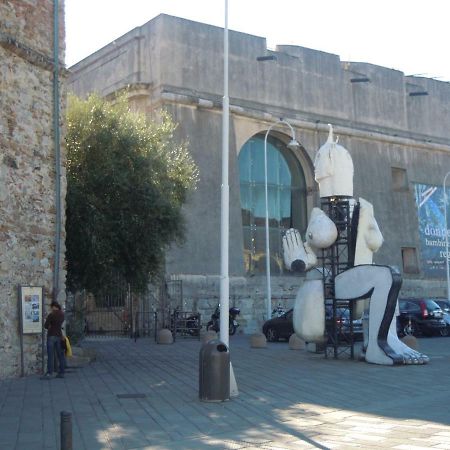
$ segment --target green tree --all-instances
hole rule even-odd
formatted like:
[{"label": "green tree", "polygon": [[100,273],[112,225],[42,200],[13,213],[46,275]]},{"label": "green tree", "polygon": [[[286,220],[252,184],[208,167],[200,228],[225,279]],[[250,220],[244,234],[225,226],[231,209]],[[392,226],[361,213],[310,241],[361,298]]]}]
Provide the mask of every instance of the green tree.
[{"label": "green tree", "polygon": [[95,294],[99,293],[112,286],[120,279],[129,283],[134,292],[144,291],[150,279],[159,273],[163,264],[165,251],[170,243],[184,240],[184,224],[182,209],[189,191],[195,188],[198,172],[185,144],[177,143],[172,136],[176,126],[167,113],[162,113],[160,123],[148,122],[144,115],[131,112],[124,95],[111,103],[93,94],[86,101],[71,95],[68,107],[67,154],[67,192],[66,237],[68,285],[70,290],[85,289]]}]

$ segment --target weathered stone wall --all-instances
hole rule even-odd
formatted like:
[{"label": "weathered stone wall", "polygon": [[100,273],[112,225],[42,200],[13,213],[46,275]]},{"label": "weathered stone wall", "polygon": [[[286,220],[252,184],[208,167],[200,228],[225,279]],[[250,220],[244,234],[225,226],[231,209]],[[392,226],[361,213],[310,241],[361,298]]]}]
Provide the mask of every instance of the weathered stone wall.
[{"label": "weathered stone wall", "polygon": [[[20,337],[18,331],[18,285],[44,286],[44,302],[48,305],[54,294],[63,303],[65,290],[64,253],[64,232],[61,237],[59,292],[55,294],[53,283],[55,264],[56,182],[52,84],[53,80],[53,0],[14,0],[0,3],[0,243],[0,378],[20,375]],[[42,366],[41,335],[24,335],[24,374],[37,372]],[[63,2],[59,1],[60,61],[64,58]],[[63,169],[61,176],[62,224],[60,229],[64,230],[65,173]],[[61,73],[61,99],[64,99],[64,77]],[[61,154],[62,167],[64,165],[64,149],[62,145]],[[60,111],[64,110],[65,102],[61,100]]]}]

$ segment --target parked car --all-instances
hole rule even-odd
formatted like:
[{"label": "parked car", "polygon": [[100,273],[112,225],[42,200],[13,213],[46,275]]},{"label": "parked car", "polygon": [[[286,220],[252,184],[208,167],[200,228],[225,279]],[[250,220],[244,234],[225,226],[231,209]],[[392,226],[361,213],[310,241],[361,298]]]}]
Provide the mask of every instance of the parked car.
[{"label": "parked car", "polygon": [[442,298],[435,298],[431,299],[436,303],[438,304],[438,305],[442,310],[444,314],[450,314],[450,301],[446,299]]},{"label": "parked car", "polygon": [[439,298],[437,299],[433,299],[441,308],[443,312],[443,319],[446,324],[447,332],[449,333],[446,335],[450,335],[450,301],[446,299],[443,299]]},{"label": "parked car", "polygon": [[[351,331],[350,324],[350,310],[347,308],[337,307],[336,312],[336,325],[338,336],[343,336],[346,340],[350,335]],[[363,329],[362,318],[358,319],[353,319],[353,332],[354,340],[363,340]],[[332,323],[333,311],[331,305],[326,305],[326,323],[327,329],[330,333],[332,329]]]},{"label": "parked car", "polygon": [[444,313],[437,303],[431,299],[427,298],[416,299],[409,298],[407,299],[399,299],[399,304],[400,314],[397,320],[397,330],[399,335],[415,335],[413,336],[425,335],[429,336],[436,335],[446,336],[449,332],[443,319]]},{"label": "parked car", "polygon": [[[280,339],[284,339],[288,340],[294,332],[293,323],[293,309],[290,309],[279,317],[275,317],[265,322],[263,326],[263,333],[269,342],[274,342]],[[350,332],[350,326],[349,313],[348,309],[338,308],[336,316],[336,324],[338,328],[338,333],[348,336]],[[353,332],[356,340],[363,338],[362,322],[361,318],[353,321]],[[327,305],[326,314],[327,328],[332,316],[332,311]]]},{"label": "parked car", "polygon": [[274,342],[280,339],[289,339],[294,332],[293,323],[293,308],[278,317],[275,317],[265,322],[262,329],[263,333],[266,337],[269,342]]}]

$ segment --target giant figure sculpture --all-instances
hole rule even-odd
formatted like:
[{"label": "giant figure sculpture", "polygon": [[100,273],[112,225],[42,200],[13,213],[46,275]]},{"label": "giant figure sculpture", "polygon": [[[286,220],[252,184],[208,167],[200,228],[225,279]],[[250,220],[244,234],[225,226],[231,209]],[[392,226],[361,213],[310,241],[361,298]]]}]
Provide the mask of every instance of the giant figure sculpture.
[{"label": "giant figure sculpture", "polygon": [[[350,213],[357,232],[351,267],[337,274],[333,279],[335,300],[353,300],[357,303],[356,311],[361,314],[367,302],[359,299],[370,299],[368,303],[368,328],[365,332],[363,355],[367,362],[386,365],[401,364],[424,364],[430,360],[427,356],[412,349],[399,340],[396,330],[396,314],[397,299],[401,284],[401,274],[393,267],[373,264],[372,255],[382,246],[383,238],[374,216],[372,204],[360,197],[358,201],[353,198],[353,165],[351,157],[347,150],[334,141],[331,124],[327,142],[319,149],[314,162],[315,178],[319,185],[320,198],[334,200],[344,199],[350,206]],[[306,231],[305,243],[296,229],[289,229],[283,238],[284,260],[287,268],[295,272],[307,272],[306,278],[296,297],[294,308],[294,328],[297,334],[308,342],[323,342],[325,335],[324,279],[329,275],[318,269],[317,256],[321,250],[330,247],[336,241],[339,231],[334,222],[320,208],[314,208]]]}]

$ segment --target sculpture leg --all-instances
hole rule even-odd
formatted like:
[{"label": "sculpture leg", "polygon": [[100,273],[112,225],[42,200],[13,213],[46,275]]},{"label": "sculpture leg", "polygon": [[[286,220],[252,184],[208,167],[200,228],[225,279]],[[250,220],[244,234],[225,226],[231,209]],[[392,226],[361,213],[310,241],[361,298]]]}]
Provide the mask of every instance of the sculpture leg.
[{"label": "sculpture leg", "polygon": [[296,297],[294,306],[293,321],[294,330],[299,337],[308,342],[323,342],[325,333],[325,314],[324,303],[323,284],[322,280],[310,280],[306,279],[300,288]]},{"label": "sculpture leg", "polygon": [[[335,279],[335,293],[337,299],[356,299],[370,297],[369,314],[369,327],[368,340],[365,358],[367,362],[386,365],[399,364],[405,364],[411,361],[410,353],[411,349],[402,343],[398,344],[399,340],[393,336],[393,330],[398,293],[401,286],[401,275],[389,266],[359,265],[339,274]],[[422,363],[427,361],[422,357]]]}]

